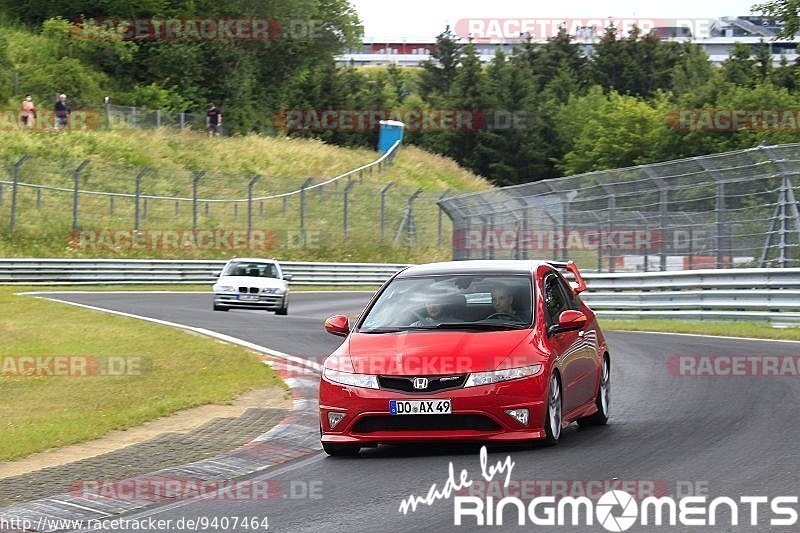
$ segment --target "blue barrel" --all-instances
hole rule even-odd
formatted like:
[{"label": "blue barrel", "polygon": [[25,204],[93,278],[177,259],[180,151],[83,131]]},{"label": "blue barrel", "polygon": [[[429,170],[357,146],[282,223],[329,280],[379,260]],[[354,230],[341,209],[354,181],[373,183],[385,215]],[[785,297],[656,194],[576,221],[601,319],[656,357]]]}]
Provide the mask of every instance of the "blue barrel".
[{"label": "blue barrel", "polygon": [[387,153],[398,140],[402,142],[404,131],[404,123],[402,122],[390,120],[379,121],[380,127],[379,131],[378,150],[381,153]]}]

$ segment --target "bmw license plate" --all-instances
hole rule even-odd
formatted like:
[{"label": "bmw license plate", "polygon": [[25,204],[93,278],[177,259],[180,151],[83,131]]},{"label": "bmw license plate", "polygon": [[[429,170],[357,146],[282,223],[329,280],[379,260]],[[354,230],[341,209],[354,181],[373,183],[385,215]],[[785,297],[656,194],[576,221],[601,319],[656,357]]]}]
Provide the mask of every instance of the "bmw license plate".
[{"label": "bmw license plate", "polygon": [[257,301],[259,300],[259,296],[257,295],[239,295],[239,300],[242,301]]},{"label": "bmw license plate", "polygon": [[446,399],[440,400],[389,400],[390,415],[424,415],[451,414],[452,411],[451,400]]}]

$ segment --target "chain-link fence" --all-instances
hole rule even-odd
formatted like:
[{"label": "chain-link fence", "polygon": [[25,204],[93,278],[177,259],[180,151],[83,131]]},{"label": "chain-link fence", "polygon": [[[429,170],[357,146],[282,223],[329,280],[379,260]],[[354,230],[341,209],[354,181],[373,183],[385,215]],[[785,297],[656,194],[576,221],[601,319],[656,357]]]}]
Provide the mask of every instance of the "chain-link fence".
[{"label": "chain-link fence", "polygon": [[[408,247],[446,244],[450,238],[450,223],[443,222],[437,203],[446,193],[413,189],[382,180],[400,147],[398,142],[392,150],[373,162],[334,178],[283,177],[208,171],[140,167],[102,162],[0,155],[3,174],[0,184],[0,226],[11,239],[34,238],[54,240],[76,250],[123,251],[140,243],[143,249],[205,249],[216,251],[251,249],[258,251],[383,244]],[[247,239],[233,247],[232,241],[242,237]],[[198,233],[206,240],[200,244]]]},{"label": "chain-link fence", "polygon": [[583,267],[604,271],[654,271],[735,267],[800,266],[800,214],[796,197],[800,168],[800,144],[761,146],[753,149],[547,180],[446,199],[439,203],[453,221],[453,254],[455,259],[573,259]]}]

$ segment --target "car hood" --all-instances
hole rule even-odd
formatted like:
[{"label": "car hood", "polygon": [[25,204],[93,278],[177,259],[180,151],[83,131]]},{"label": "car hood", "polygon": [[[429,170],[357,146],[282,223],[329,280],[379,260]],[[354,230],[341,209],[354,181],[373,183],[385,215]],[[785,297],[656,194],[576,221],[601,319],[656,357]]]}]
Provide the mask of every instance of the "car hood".
[{"label": "car hood", "polygon": [[532,337],[532,330],[513,330],[481,332],[461,331],[436,331],[377,334],[353,333],[336,353],[341,370],[367,374],[392,375],[435,375],[490,371],[495,370],[510,357],[518,346]]},{"label": "car hood", "polygon": [[238,276],[222,276],[216,281],[215,286],[251,287],[264,288],[285,288],[286,282],[283,280],[275,278]]}]

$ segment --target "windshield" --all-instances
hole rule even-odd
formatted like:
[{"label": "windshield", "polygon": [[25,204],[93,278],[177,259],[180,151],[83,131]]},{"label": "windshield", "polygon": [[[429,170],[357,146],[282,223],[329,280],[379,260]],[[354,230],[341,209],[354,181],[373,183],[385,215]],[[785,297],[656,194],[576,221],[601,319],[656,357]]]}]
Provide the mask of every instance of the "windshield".
[{"label": "windshield", "polygon": [[274,263],[237,261],[229,263],[223,272],[223,276],[267,277],[265,278],[278,278],[277,266]]},{"label": "windshield", "polygon": [[397,278],[383,291],[362,322],[359,331],[363,333],[386,333],[410,330],[472,329],[477,330],[508,329],[521,329],[531,327],[533,320],[531,278],[526,275],[450,275]]}]

